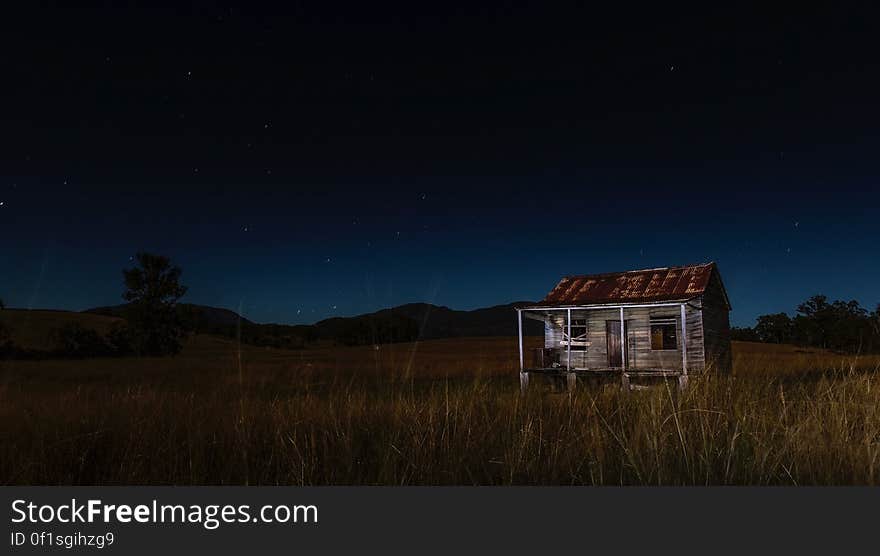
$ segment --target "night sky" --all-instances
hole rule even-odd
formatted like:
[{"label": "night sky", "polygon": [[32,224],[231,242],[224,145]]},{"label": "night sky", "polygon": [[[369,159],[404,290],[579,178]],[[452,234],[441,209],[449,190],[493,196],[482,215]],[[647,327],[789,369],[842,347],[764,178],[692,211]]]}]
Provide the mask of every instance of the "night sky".
[{"label": "night sky", "polygon": [[562,275],[717,261],[732,299],[734,324],[751,324],[757,314],[790,310],[812,293],[857,300],[872,309],[880,302],[877,207],[880,202],[880,49],[877,14],[856,11],[775,13],[727,11],[650,12],[629,4],[619,13],[586,9],[538,10],[542,4],[501,9],[388,7],[324,3],[270,14],[216,4],[189,11],[61,10],[5,14],[0,23],[0,115],[0,296],[10,307],[77,309],[121,303],[121,271],[139,249],[168,255],[184,269],[185,301],[231,308],[258,322],[303,323],[421,300],[464,310],[544,296]]}]

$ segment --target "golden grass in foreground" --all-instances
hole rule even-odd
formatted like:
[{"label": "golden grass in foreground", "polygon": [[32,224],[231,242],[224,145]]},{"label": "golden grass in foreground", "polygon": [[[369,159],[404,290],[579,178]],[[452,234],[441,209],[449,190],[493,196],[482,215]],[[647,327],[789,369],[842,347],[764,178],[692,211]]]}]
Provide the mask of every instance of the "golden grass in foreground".
[{"label": "golden grass in foreground", "polygon": [[297,352],[245,349],[240,357],[235,344],[201,337],[175,359],[4,362],[0,367],[0,480],[7,484],[747,484],[877,484],[880,480],[880,378],[877,358],[848,358],[818,351],[804,353],[789,347],[735,344],[735,377],[695,380],[684,393],[662,387],[624,394],[616,385],[579,389],[573,394],[555,394],[537,386],[522,398],[517,387],[515,341],[508,338],[447,340],[371,348],[322,349]]}]

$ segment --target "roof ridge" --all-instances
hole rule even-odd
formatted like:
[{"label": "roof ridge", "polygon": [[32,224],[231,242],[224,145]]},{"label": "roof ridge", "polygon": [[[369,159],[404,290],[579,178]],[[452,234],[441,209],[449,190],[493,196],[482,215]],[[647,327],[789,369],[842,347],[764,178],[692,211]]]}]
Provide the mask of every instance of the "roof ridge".
[{"label": "roof ridge", "polygon": [[590,274],[584,274],[566,275],[562,278],[564,279],[604,277],[615,275],[656,271],[685,269],[710,266],[717,264],[713,261],[708,262],[693,264],[650,268],[621,271]]}]

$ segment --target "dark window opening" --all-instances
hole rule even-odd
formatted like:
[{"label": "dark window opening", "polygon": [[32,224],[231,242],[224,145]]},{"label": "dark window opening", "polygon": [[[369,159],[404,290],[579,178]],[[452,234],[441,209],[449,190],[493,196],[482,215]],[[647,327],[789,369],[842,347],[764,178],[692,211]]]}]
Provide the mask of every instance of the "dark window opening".
[{"label": "dark window opening", "polygon": [[[586,351],[588,346],[587,325],[586,319],[571,319],[571,351]],[[566,327],[564,335],[567,342],[568,331]]]},{"label": "dark window opening", "polygon": [[664,319],[662,320],[652,320],[650,325],[651,347],[652,350],[676,350],[678,347],[676,325],[674,319]]}]

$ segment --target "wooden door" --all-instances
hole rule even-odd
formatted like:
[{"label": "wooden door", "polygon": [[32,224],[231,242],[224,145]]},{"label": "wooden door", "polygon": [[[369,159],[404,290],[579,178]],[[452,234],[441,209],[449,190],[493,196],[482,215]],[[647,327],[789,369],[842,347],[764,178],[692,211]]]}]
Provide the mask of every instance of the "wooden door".
[{"label": "wooden door", "polygon": [[[609,367],[614,367],[618,368],[623,367],[623,357],[621,337],[621,331],[620,320],[606,320],[606,335],[608,363]],[[626,334],[626,321],[624,321],[624,334]]]}]

